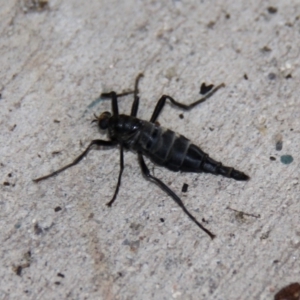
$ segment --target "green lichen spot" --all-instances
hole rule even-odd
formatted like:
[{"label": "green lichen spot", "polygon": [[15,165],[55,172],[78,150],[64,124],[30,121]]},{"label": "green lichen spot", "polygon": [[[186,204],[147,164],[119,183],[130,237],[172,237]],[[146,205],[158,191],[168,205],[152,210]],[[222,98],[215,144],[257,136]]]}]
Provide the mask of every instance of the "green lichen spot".
[{"label": "green lichen spot", "polygon": [[290,155],[282,155],[280,159],[283,164],[289,164],[293,162],[293,157]]}]

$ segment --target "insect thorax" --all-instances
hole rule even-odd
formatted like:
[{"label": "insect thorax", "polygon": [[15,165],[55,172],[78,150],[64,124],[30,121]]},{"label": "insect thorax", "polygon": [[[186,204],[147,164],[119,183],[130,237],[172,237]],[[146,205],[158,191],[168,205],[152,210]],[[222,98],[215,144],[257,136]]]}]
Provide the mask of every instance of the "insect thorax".
[{"label": "insect thorax", "polygon": [[134,117],[126,115],[120,115],[116,117],[113,116],[110,120],[108,129],[109,135],[112,139],[119,141],[119,142],[124,144],[125,147],[130,148],[129,144],[131,144],[136,138],[140,131],[142,127],[142,121]]}]

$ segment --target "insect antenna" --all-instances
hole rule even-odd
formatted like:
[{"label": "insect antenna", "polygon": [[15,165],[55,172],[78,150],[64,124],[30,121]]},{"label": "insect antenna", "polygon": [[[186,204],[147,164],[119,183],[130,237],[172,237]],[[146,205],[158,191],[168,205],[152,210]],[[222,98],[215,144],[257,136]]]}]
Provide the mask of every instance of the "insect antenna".
[{"label": "insect antenna", "polygon": [[94,117],[96,118],[92,120],[91,123],[92,124],[98,122],[99,118],[94,112]]}]

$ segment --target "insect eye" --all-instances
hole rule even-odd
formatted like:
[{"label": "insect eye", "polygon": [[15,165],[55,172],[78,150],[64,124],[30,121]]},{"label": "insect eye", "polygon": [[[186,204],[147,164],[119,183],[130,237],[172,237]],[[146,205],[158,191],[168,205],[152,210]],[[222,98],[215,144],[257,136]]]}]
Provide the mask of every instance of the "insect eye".
[{"label": "insect eye", "polygon": [[109,120],[111,116],[111,113],[109,112],[105,112],[101,114],[98,120],[98,124],[101,129],[103,130],[107,129],[109,124]]}]

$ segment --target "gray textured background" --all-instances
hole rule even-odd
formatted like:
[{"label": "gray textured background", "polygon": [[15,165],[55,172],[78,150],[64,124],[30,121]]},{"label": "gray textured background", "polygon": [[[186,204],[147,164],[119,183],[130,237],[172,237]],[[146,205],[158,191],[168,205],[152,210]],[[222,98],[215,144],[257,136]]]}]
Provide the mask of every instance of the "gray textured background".
[{"label": "gray textured background", "polygon": [[[270,299],[283,286],[300,279],[299,142],[300,107],[299,94],[300,1],[294,1],[149,1],[72,1],[50,0],[48,7],[39,7],[29,0],[17,1],[1,1],[0,14],[0,86],[2,97],[0,101],[0,154],[1,188],[0,201],[0,299]],[[141,102],[139,116],[148,120],[159,97],[164,93],[186,103],[198,98],[200,83],[226,83],[226,87],[205,103],[179,118],[180,110],[167,105],[159,119],[160,123],[187,136],[213,157],[250,175],[252,180],[245,183],[206,174],[182,174],[155,167],[153,172],[181,196],[187,207],[199,220],[206,219],[206,226],[218,236],[213,242],[184,215],[174,202],[157,187],[142,178],[135,154],[127,152],[125,156],[125,170],[119,195],[111,210],[104,205],[113,194],[119,169],[119,150],[92,151],[83,162],[54,178],[35,185],[31,179],[44,175],[72,160],[84,149],[91,139],[104,138],[90,122],[94,115],[111,108],[108,101],[91,105],[103,91],[132,89],[135,77],[140,72],[145,72],[140,87]],[[120,110],[129,113],[132,96],[120,100]],[[293,155],[294,161],[287,166],[279,158],[285,154]],[[239,214],[226,207],[261,216],[260,218]],[[282,151],[274,149],[277,139],[283,139]],[[183,182],[189,183],[188,194],[180,193]]]}]

